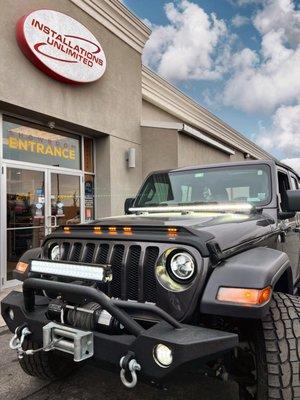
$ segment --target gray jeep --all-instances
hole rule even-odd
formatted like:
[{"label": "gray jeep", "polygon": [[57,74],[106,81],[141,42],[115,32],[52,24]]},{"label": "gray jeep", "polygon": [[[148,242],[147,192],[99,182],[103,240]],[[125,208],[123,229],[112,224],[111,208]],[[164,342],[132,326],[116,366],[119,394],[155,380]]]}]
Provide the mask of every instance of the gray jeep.
[{"label": "gray jeep", "polygon": [[125,203],[125,215],[95,221],[91,223],[60,227],[46,238],[41,248],[28,250],[20,260],[14,272],[14,277],[23,281],[23,293],[12,292],[1,302],[2,315],[13,335],[10,346],[17,351],[20,364],[26,373],[42,378],[53,379],[62,378],[84,362],[93,361],[102,368],[112,366],[118,371],[125,386],[134,388],[139,378],[156,384],[174,379],[175,373],[191,369],[223,379],[234,379],[239,385],[240,399],[300,399],[300,301],[297,296],[299,281],[299,222],[297,213],[300,209],[299,177],[292,169],[272,161],[251,161],[245,162],[192,167],[153,173],[147,177],[135,199],[127,199]]}]

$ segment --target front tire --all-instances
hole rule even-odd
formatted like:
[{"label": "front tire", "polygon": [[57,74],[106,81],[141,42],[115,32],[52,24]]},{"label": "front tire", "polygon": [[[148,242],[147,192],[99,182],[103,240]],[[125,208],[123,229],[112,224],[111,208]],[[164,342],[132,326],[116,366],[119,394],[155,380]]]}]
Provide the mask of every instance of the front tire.
[{"label": "front tire", "polygon": [[[70,357],[68,357],[60,352],[54,351],[39,351],[32,355],[28,355],[24,354],[23,358],[19,359],[20,365],[26,374],[42,379],[54,381],[55,380],[61,379],[69,375],[77,368],[78,364],[73,361]],[[28,339],[25,339],[23,345],[23,350],[34,349],[38,349],[40,346],[36,343]]]},{"label": "front tire", "polygon": [[250,371],[255,380],[255,385],[251,387],[240,385],[240,399],[273,400],[300,400],[300,297],[279,293],[274,293],[270,305],[269,314],[256,324],[250,331],[249,342],[250,348],[254,354],[255,371]]}]

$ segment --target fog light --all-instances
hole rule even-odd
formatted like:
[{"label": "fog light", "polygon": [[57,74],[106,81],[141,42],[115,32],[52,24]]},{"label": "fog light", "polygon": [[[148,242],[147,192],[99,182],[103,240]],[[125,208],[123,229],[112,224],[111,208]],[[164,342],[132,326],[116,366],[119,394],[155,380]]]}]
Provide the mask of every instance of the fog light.
[{"label": "fog light", "polygon": [[156,363],[161,367],[166,368],[170,366],[173,360],[172,350],[167,346],[163,344],[159,344],[154,347],[153,352],[153,356]]},{"label": "fog light", "polygon": [[13,309],[10,308],[8,314],[10,319],[13,320],[14,320],[15,317]]}]

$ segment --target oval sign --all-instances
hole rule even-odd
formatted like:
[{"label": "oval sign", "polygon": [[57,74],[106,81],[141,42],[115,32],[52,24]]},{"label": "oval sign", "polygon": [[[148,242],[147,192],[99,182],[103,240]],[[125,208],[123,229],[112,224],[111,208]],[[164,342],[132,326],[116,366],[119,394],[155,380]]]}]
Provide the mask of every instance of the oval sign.
[{"label": "oval sign", "polygon": [[16,34],[18,43],[23,52],[35,66],[53,78],[66,83],[89,83],[97,80],[104,74],[106,67],[106,58],[103,50],[100,44],[93,34],[83,25],[71,17],[58,11],[41,9],[34,11],[20,19],[17,24]]}]

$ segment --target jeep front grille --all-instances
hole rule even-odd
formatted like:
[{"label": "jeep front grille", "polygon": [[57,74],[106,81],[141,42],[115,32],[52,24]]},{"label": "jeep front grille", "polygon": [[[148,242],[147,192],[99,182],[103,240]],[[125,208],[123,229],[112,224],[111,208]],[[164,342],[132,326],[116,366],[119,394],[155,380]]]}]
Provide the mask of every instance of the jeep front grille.
[{"label": "jeep front grille", "polygon": [[[60,259],[64,261],[76,262],[77,263],[110,264],[112,269],[113,279],[107,286],[107,293],[109,296],[127,300],[128,299],[141,301],[156,302],[156,290],[155,267],[160,251],[160,249],[156,243],[151,244],[145,243],[117,242],[81,241],[79,242],[75,241],[65,241],[59,242],[60,248]],[[47,247],[49,249],[55,242],[50,242]]]}]

